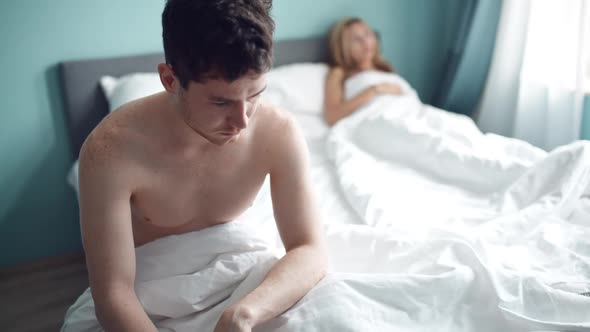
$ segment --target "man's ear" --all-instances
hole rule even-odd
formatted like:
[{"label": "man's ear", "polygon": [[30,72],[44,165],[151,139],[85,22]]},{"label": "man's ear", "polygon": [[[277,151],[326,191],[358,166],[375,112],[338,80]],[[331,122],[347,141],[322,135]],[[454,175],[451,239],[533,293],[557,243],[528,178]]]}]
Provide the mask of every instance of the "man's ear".
[{"label": "man's ear", "polygon": [[161,82],[166,91],[173,94],[176,94],[178,90],[181,86],[172,69],[168,64],[164,63],[160,63],[157,67],[159,74]]}]

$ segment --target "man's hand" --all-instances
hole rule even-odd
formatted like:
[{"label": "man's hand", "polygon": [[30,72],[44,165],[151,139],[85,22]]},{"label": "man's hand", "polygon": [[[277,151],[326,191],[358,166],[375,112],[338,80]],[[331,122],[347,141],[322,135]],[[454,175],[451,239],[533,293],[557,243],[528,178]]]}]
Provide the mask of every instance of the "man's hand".
[{"label": "man's hand", "polygon": [[252,328],[250,316],[247,309],[235,306],[231,306],[224,311],[216,325],[214,332],[251,332]]}]

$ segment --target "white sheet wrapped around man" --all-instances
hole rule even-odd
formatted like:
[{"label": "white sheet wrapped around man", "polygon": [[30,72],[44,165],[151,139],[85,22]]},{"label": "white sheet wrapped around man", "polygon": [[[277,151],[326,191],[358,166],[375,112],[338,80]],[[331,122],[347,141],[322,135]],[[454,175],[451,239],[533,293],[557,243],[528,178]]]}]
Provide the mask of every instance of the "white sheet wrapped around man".
[{"label": "white sheet wrapped around man", "polygon": [[[493,287],[484,274],[484,269],[468,244],[448,236],[418,236],[403,231],[385,232],[362,225],[328,226],[326,232],[332,258],[332,272],[288,312],[258,327],[253,331],[514,331],[502,316],[493,297]],[[281,253],[267,243],[268,236],[261,233],[259,224],[238,221],[195,232],[156,240],[137,249],[137,272],[136,292],[143,306],[160,331],[212,331],[216,321],[224,308],[257,286]],[[96,320],[92,299],[88,289],[69,310],[62,331],[102,331]]]},{"label": "white sheet wrapped around man", "polygon": [[[422,104],[411,89],[406,88],[403,96],[380,96],[349,117],[338,122],[327,138],[326,149],[335,167],[340,186],[349,204],[366,224],[383,229],[400,229],[418,234],[431,234],[437,230],[465,244],[478,260],[485,272],[477,273],[474,283],[482,286],[466,293],[490,301],[519,330],[547,329],[588,330],[590,326],[590,298],[582,295],[590,290],[590,142],[576,142],[547,153],[524,142],[490,134],[483,135],[468,117],[450,113]],[[349,97],[369,85],[385,81],[408,85],[397,75],[365,71],[348,80],[344,89]],[[477,271],[478,264],[468,264],[473,271]]]},{"label": "white sheet wrapped around man", "polygon": [[[277,255],[258,232],[242,223],[235,222],[209,228],[196,232],[165,237],[136,248],[136,274],[135,289],[142,306],[161,331],[212,331],[224,308],[238,296],[250,291],[257,286],[270,268],[277,260]],[[96,319],[92,297],[88,288],[68,311],[62,331],[102,331]]]},{"label": "white sheet wrapped around man", "polygon": [[[590,327],[586,319],[590,299],[577,295],[570,290],[561,290],[547,286],[533,278],[534,268],[549,261],[526,261],[521,268],[529,271],[516,284],[511,266],[500,263],[517,263],[501,259],[507,252],[501,252],[502,243],[468,240],[451,232],[433,230],[419,233],[394,227],[385,232],[381,229],[362,225],[328,225],[326,231],[332,261],[331,273],[285,314],[257,327],[253,331],[510,331],[523,331],[543,327],[566,327],[573,331],[583,331]],[[217,319],[225,307],[243,296],[258,284],[281,253],[276,246],[268,243],[272,236],[262,231],[273,227],[271,222],[265,226],[247,221],[237,221],[196,232],[156,240],[137,249],[138,277],[136,291],[140,301],[160,331],[212,331]],[[68,312],[63,331],[102,331],[96,320],[90,292],[86,291]],[[490,257],[477,256],[484,245],[496,245],[497,254]],[[550,314],[552,323],[548,325],[532,318]],[[537,248],[548,254],[553,249],[548,242],[545,248]],[[561,254],[557,252],[549,256],[555,264]],[[564,270],[560,280],[573,280]],[[499,273],[489,274],[491,269],[498,269]],[[549,263],[543,269],[552,270]]]}]

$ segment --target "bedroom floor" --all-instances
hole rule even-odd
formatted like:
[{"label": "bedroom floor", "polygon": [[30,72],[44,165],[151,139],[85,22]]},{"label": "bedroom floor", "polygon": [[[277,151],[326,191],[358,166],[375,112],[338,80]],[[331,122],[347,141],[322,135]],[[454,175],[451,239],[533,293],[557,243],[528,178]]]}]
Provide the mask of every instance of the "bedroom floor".
[{"label": "bedroom floor", "polygon": [[13,332],[59,331],[61,327],[66,310],[88,286],[86,267],[82,256],[75,256],[0,272],[0,331],[7,332]]}]

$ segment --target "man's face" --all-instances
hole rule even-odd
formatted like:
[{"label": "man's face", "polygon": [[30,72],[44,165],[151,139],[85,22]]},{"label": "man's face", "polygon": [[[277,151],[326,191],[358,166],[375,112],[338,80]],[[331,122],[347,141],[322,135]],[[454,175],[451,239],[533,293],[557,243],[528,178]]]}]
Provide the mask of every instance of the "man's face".
[{"label": "man's face", "polygon": [[223,145],[237,140],[243,130],[247,128],[249,120],[255,113],[258,107],[261,95],[266,87],[266,78],[264,74],[258,74],[246,75],[232,82],[228,82],[222,79],[208,79],[204,83],[190,82],[186,89],[180,89],[181,113],[186,124],[199,134],[212,143],[218,145]]}]

